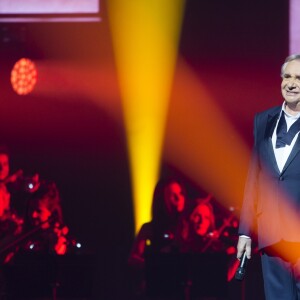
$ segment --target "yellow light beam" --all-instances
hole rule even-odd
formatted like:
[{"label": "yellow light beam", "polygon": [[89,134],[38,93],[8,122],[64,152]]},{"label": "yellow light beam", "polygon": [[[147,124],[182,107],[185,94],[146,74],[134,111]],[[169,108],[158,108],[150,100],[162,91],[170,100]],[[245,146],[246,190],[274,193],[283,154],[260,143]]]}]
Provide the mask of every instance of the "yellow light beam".
[{"label": "yellow light beam", "polygon": [[165,122],[172,79],[177,52],[178,41],[183,10],[184,0],[153,0],[149,1],[137,0],[126,1],[122,0],[109,0],[108,5],[109,16],[121,90],[130,164],[135,211],[136,230],[145,222],[150,220],[150,211],[154,187],[158,178],[160,169],[161,151],[164,135]]}]

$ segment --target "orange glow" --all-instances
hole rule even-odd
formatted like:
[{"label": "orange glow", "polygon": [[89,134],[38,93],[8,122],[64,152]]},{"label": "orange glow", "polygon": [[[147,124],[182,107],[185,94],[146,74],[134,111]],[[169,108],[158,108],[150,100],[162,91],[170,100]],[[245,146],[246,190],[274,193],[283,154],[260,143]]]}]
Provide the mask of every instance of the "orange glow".
[{"label": "orange glow", "polygon": [[216,102],[209,93],[193,72],[183,61],[179,61],[175,78],[166,131],[165,148],[164,156],[165,160],[169,162],[188,176],[201,186],[212,193],[219,199],[225,202],[224,205],[234,205],[240,207],[243,193],[245,175],[248,166],[249,154],[249,150],[233,126],[227,119],[218,106]]},{"label": "orange glow", "polygon": [[122,122],[121,100],[120,99],[119,88],[115,71],[109,63],[103,63],[100,68],[98,65],[84,64],[72,62],[53,60],[43,60],[37,62],[39,84],[35,87],[34,94],[37,96],[51,96],[62,101],[67,102],[74,101],[74,96],[79,101],[90,101],[97,105],[101,110],[104,109],[117,122]]},{"label": "orange glow", "polygon": [[32,92],[36,84],[37,80],[37,71],[35,65],[31,60],[26,58],[23,58],[18,61],[15,64],[11,72],[11,83],[14,90],[18,95],[26,95]]},{"label": "orange glow", "polygon": [[[225,206],[233,205],[241,209],[246,176],[249,164],[250,152],[235,129],[217,105],[216,100],[209,93],[193,72],[184,62],[179,61],[174,83],[173,94],[170,107],[166,133],[164,159],[180,170],[195,182],[209,191]],[[268,233],[261,238],[271,240],[275,230],[283,230],[290,233],[289,241],[299,240],[300,234],[298,229],[300,225],[299,211],[290,203],[294,202],[282,193],[273,194],[277,189],[269,182],[265,182],[266,190],[268,187],[269,194],[274,196],[274,204],[265,212],[269,215],[265,216],[266,223],[262,225]],[[276,220],[284,216],[288,216],[290,227],[278,228],[273,229],[267,220]],[[277,249],[284,258],[292,261],[298,253],[298,249],[291,247],[287,249]]]}]

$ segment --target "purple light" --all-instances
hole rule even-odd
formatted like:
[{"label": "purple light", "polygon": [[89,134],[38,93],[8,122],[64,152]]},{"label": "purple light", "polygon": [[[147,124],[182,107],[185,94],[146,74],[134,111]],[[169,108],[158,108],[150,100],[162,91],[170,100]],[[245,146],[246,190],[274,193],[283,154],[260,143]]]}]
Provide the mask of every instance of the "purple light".
[{"label": "purple light", "polygon": [[299,53],[300,53],[300,22],[299,18],[300,14],[300,1],[298,0],[290,0],[290,6],[289,17],[290,15],[289,24],[289,50],[290,54]]}]

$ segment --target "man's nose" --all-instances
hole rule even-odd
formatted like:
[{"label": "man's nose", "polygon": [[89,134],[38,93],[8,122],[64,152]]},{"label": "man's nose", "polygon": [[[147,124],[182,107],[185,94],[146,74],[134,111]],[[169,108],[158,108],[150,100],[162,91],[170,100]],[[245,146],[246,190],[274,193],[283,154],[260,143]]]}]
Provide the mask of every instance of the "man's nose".
[{"label": "man's nose", "polygon": [[288,88],[290,89],[294,89],[296,85],[295,83],[295,79],[291,78],[288,83]]}]

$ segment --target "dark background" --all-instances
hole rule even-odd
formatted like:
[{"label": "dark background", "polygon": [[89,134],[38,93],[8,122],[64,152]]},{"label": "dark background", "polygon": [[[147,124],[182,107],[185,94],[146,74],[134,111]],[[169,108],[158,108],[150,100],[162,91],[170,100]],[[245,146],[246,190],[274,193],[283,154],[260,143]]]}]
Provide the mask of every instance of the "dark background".
[{"label": "dark background", "polygon": [[[10,146],[12,172],[21,168],[29,176],[37,172],[41,178],[55,180],[61,192],[65,219],[75,237],[82,243],[84,251],[96,253],[96,273],[93,280],[93,298],[107,300],[130,299],[127,278],[126,260],[134,235],[131,186],[124,130],[119,106],[120,101],[105,1],[101,1],[101,23],[36,23],[0,24],[0,142]],[[252,143],[252,121],[255,113],[271,106],[281,104],[280,85],[280,67],[288,52],[288,1],[234,0],[213,0],[207,1],[187,0],[179,48],[180,54],[197,74],[249,147]],[[40,79],[48,88],[26,96],[19,96],[14,93],[9,82],[9,73],[16,59],[24,55],[31,57],[44,67]],[[175,167],[163,161],[162,173],[177,173],[185,179],[191,192],[206,189],[200,182],[195,182]],[[76,86],[81,83],[86,87],[78,90],[72,88],[72,75]],[[51,72],[47,74],[47,67],[52,64]]]}]

